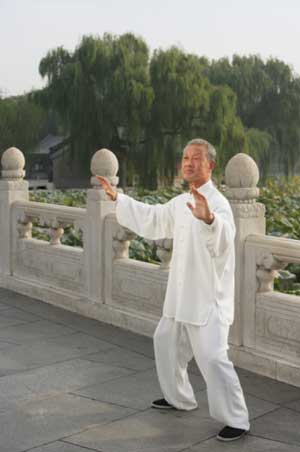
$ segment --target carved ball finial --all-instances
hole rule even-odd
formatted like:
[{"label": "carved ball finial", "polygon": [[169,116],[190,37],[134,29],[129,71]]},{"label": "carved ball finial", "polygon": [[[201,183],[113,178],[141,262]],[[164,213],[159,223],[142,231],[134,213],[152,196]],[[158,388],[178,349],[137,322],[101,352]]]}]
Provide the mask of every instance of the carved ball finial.
[{"label": "carved ball finial", "polygon": [[226,166],[225,173],[225,182],[228,187],[233,188],[251,188],[256,187],[259,180],[259,171],[256,162],[248,155],[243,153],[239,153],[232,157]]},{"label": "carved ball finial", "polygon": [[257,184],[259,180],[259,171],[256,162],[248,155],[243,153],[239,153],[232,157],[226,166],[225,173],[226,195],[229,199],[236,200],[252,200],[258,197],[259,191]]},{"label": "carved ball finial", "polygon": [[101,149],[96,152],[93,156],[91,160],[91,164],[90,166],[93,177],[91,179],[91,184],[95,186],[99,185],[98,180],[93,176],[99,175],[104,177],[108,179],[108,180],[113,186],[117,186],[119,179],[116,175],[118,171],[119,167],[118,160],[114,153],[107,149]]},{"label": "carved ball finial", "polygon": [[14,180],[23,179],[25,175],[24,167],[25,165],[25,159],[23,154],[18,148],[12,147],[5,151],[2,155],[1,161],[2,169],[2,178],[5,179]]}]

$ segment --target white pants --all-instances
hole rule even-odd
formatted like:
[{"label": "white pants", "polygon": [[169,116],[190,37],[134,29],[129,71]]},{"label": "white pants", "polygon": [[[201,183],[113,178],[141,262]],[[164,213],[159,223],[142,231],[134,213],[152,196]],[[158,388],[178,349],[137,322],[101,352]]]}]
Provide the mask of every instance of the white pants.
[{"label": "white pants", "polygon": [[227,356],[229,326],[223,324],[220,320],[217,306],[215,305],[208,322],[205,326],[198,326],[174,321],[174,319],[162,317],[154,334],[154,346],[156,365],[159,382],[165,399],[177,409],[186,410],[196,409],[197,405],[193,390],[188,377],[187,368],[188,362],[194,357],[206,383],[210,415],[218,421],[235,428],[249,429],[249,421],[248,412],[239,380],[232,363]]}]

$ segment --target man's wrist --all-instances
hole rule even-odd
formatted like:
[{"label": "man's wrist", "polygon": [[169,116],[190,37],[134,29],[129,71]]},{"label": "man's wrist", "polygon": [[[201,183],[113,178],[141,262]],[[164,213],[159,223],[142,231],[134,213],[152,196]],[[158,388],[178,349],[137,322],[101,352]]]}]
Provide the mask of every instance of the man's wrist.
[{"label": "man's wrist", "polygon": [[210,213],[208,219],[206,220],[204,220],[206,224],[211,225],[213,222],[215,218],[214,214],[212,213]]}]

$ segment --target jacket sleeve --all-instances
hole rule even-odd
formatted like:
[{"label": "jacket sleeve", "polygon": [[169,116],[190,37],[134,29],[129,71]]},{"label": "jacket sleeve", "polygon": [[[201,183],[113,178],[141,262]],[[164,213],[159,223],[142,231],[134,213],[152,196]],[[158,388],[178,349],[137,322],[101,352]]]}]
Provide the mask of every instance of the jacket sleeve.
[{"label": "jacket sleeve", "polygon": [[226,253],[234,244],[234,239],[236,230],[233,215],[229,203],[224,201],[214,208],[211,209],[215,217],[213,223],[209,225],[202,221],[202,227],[206,241],[206,245],[212,257],[220,257]]},{"label": "jacket sleeve", "polygon": [[116,212],[117,221],[123,226],[126,227],[141,236],[153,240],[173,237],[174,221],[174,215],[173,208],[174,204],[173,199],[169,201],[165,204],[149,205],[135,200],[126,195],[118,193]]}]

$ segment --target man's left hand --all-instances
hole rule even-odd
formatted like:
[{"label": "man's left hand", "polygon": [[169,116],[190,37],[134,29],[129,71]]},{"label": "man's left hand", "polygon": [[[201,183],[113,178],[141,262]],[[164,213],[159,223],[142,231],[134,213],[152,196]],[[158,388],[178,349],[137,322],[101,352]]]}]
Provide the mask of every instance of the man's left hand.
[{"label": "man's left hand", "polygon": [[213,220],[214,222],[214,217],[213,213],[211,213],[206,199],[202,194],[198,192],[194,186],[192,186],[191,189],[192,194],[194,197],[195,202],[195,206],[188,202],[187,205],[195,217],[203,221],[208,224],[212,224]]}]

